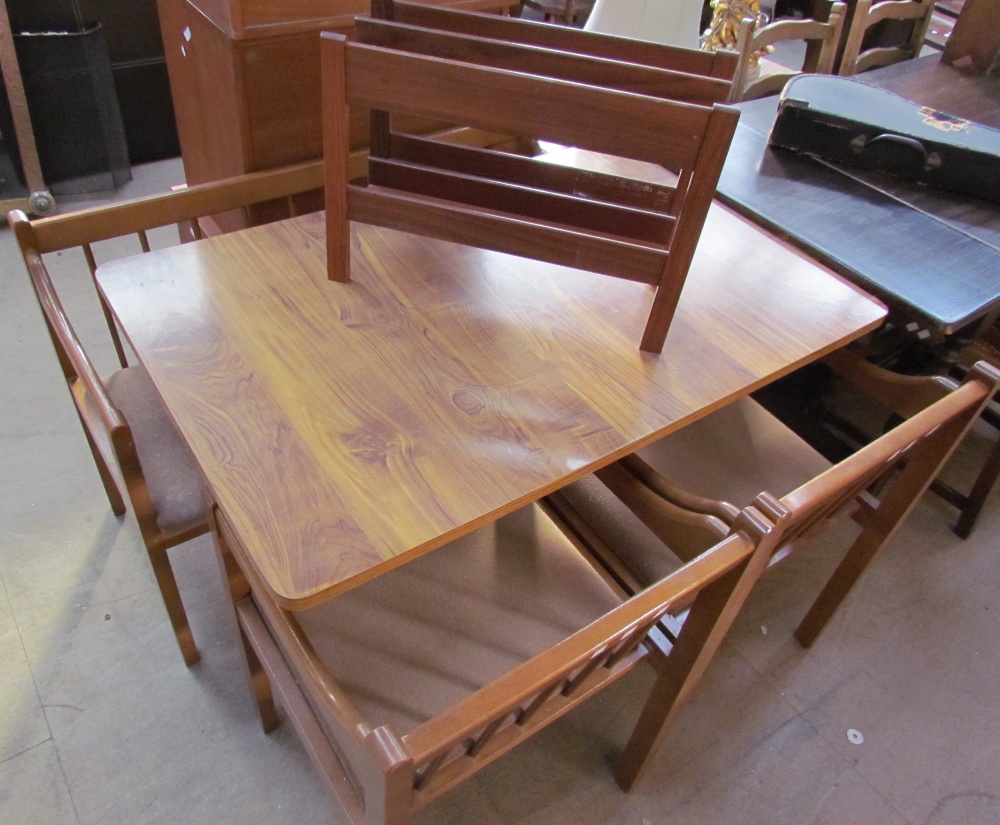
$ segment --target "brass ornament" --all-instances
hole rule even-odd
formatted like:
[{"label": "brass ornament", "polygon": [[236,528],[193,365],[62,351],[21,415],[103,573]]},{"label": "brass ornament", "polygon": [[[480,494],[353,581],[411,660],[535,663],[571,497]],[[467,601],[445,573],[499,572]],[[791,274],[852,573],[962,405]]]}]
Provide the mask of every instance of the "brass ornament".
[{"label": "brass ornament", "polygon": [[[701,49],[706,51],[725,50],[736,51],[738,34],[741,21],[746,18],[755,20],[754,29],[758,28],[767,22],[767,16],[760,11],[760,0],[711,0],[710,6],[713,10],[713,15],[709,26],[702,35]],[[751,55],[749,64],[751,68],[757,66],[761,55],[773,52],[773,47],[769,46],[764,49],[756,51]]]}]

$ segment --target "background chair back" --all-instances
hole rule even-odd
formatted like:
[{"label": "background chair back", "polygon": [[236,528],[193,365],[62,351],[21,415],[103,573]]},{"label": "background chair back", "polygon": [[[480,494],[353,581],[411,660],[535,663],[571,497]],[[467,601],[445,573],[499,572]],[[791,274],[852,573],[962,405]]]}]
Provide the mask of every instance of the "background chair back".
[{"label": "background chair back", "polygon": [[[934,0],[857,0],[849,27],[839,68],[839,75],[853,75],[870,69],[888,65],[919,56],[934,7]],[[872,28],[883,21],[912,21],[912,28],[908,36],[903,39],[900,45],[885,46],[877,45],[865,49],[865,37]]]},{"label": "background chair back", "polygon": [[[460,12],[422,3],[394,0],[373,6],[373,17],[428,28],[553,49],[571,53],[712,77],[731,82],[737,64],[734,52],[708,51],[645,40],[634,40],[589,27],[582,31],[571,28],[551,26],[497,15]],[[713,101],[722,102],[727,98],[719,97]]]},{"label": "background chair back", "polygon": [[[826,21],[782,19],[756,29],[752,18],[742,20],[739,31],[736,50],[739,56],[739,64],[733,83],[733,101],[750,100],[780,92],[789,79],[803,72],[829,74],[833,72],[846,14],[846,4],[832,1]],[[778,42],[790,40],[805,40],[807,45],[802,71],[788,69],[762,56],[759,65],[760,73],[755,77],[750,76],[752,55]]]}]

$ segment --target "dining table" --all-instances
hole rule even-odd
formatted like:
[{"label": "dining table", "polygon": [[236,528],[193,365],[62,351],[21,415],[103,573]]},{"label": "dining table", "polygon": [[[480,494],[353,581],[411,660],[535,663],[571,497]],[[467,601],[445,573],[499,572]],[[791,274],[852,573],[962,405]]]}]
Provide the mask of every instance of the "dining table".
[{"label": "dining table", "polygon": [[[760,226],[790,242],[887,303],[895,326],[936,347],[958,347],[992,324],[1000,311],[1000,204],[897,178],[769,146],[769,136],[780,103],[777,96],[740,103],[741,117],[718,187],[718,198]],[[870,71],[844,81],[866,83],[928,107],[995,128],[1000,127],[1000,75],[983,74],[970,66],[959,67],[947,64],[936,54]]]},{"label": "dining table", "polygon": [[[351,226],[351,282],[327,280],[323,212],[310,214],[104,264],[96,272],[99,289],[205,475],[209,493],[246,562],[281,606],[291,610],[307,609],[522,507],[879,328],[886,306],[800,251],[719,203],[712,205],[662,354],[640,352],[639,339],[654,294],[647,285],[358,223]],[[607,162],[569,149],[555,161],[596,168]],[[649,180],[663,179],[663,169],[643,164]]]}]

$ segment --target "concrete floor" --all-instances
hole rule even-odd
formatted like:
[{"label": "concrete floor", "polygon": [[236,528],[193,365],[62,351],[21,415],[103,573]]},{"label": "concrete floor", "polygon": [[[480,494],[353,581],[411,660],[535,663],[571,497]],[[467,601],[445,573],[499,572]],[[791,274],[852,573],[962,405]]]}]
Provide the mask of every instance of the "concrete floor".
[{"label": "concrete floor", "polygon": [[[995,492],[972,539],[960,542],[948,529],[954,515],[938,499],[927,498],[811,651],[801,651],[789,634],[835,559],[807,552],[763,580],[648,778],[629,796],[617,789],[609,769],[627,736],[650,677],[641,670],[422,813],[419,823],[494,825],[501,823],[784,825],[997,825],[1000,821],[1000,651],[999,495]],[[0,353],[4,391],[0,396],[0,818],[2,825],[186,823],[337,823],[341,820],[287,723],[269,737],[260,731],[246,688],[208,540],[197,540],[175,551],[175,567],[204,659],[190,671],[183,666],[133,521],[112,516],[58,370],[10,231],[0,230]],[[181,179],[179,163],[140,167],[126,195],[167,188]],[[971,456],[987,446],[981,438],[967,446]],[[860,730],[864,742],[852,744],[847,731]]]}]

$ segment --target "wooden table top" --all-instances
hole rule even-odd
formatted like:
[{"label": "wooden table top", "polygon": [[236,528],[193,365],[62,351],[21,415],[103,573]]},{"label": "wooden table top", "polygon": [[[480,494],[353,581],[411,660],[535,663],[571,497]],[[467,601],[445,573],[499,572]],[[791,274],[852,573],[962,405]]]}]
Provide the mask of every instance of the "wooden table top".
[{"label": "wooden table top", "polygon": [[[898,308],[907,320],[912,319],[945,336],[1000,309],[1000,205],[850,167],[827,164],[806,156],[768,148],[767,140],[776,114],[777,97],[739,104],[743,114],[719,186],[719,197],[745,215],[813,254],[816,258]],[[933,55],[862,74],[857,79],[927,105],[995,127],[1000,125],[1000,77],[952,68]]]},{"label": "wooden table top", "polygon": [[499,517],[874,329],[884,319],[885,307],[721,206],[712,210],[662,355],[639,352],[638,343],[652,294],[644,285],[362,225],[353,225],[352,283],[342,284],[326,280],[323,217],[320,213],[106,264],[98,272],[99,285],[201,466],[214,496],[250,559],[279,602],[292,609],[308,607]]}]

